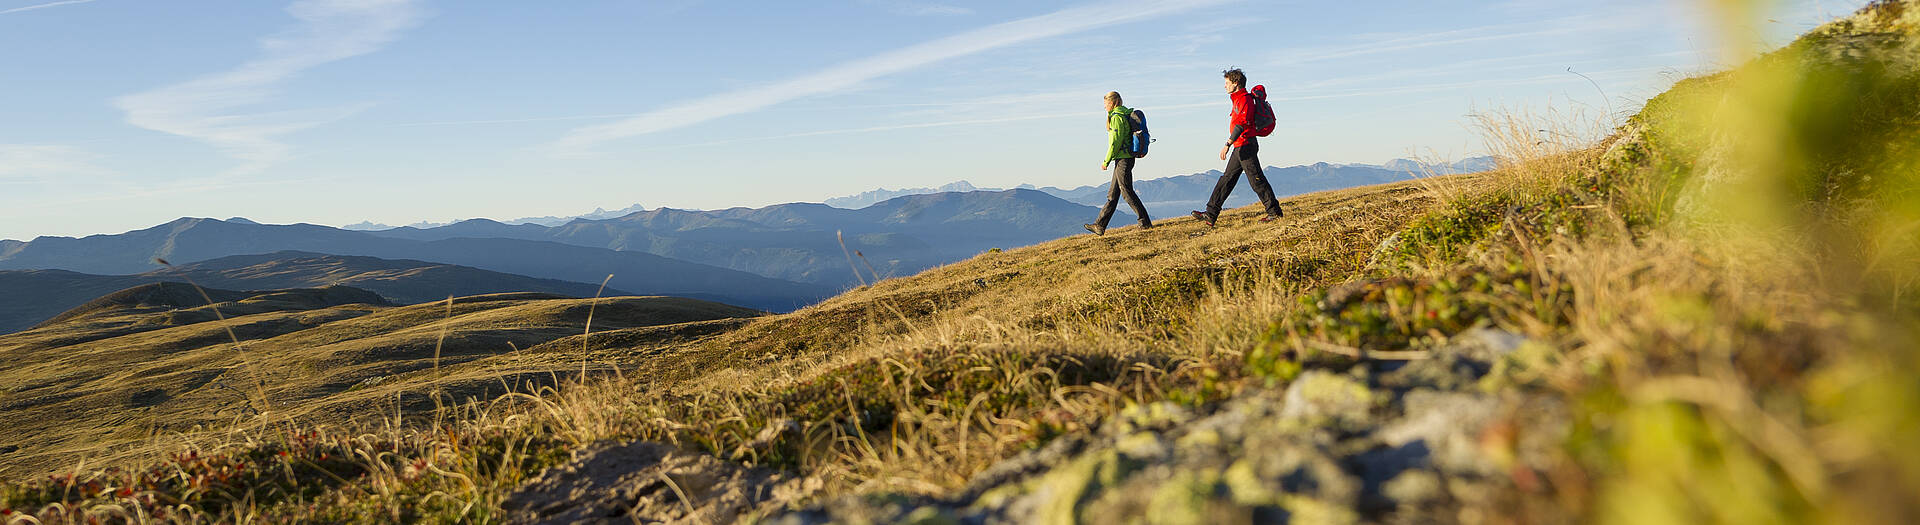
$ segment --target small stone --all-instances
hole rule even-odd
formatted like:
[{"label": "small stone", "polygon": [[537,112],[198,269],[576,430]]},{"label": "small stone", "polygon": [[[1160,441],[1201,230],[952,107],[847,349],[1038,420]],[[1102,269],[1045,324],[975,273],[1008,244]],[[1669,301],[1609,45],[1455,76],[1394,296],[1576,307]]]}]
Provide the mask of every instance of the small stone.
[{"label": "small stone", "polygon": [[1366,386],[1346,377],[1318,370],[1305,372],[1289,386],[1284,397],[1284,406],[1281,413],[1282,419],[1311,426],[1335,425],[1348,427],[1364,425],[1370,418],[1369,413],[1373,403],[1372,395]]},{"label": "small stone", "polygon": [[1433,502],[1444,496],[1444,489],[1438,476],[1427,470],[1407,470],[1384,484],[1383,491],[1384,495],[1400,505],[1420,505]]},{"label": "small stone", "polygon": [[951,512],[934,506],[924,506],[916,509],[902,519],[902,524],[913,525],[958,525],[959,521]]},{"label": "small stone", "polygon": [[1326,297],[1319,306],[1323,311],[1331,313],[1341,310],[1349,303],[1363,295],[1368,290],[1369,286],[1374,281],[1353,281],[1334,286],[1328,290]]}]

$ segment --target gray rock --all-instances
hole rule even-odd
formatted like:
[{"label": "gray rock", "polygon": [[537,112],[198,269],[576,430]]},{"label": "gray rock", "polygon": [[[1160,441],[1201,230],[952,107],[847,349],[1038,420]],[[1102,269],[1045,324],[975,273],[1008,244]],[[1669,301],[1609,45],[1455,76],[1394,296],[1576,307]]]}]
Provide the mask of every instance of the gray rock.
[{"label": "gray rock", "polygon": [[1282,420],[1304,426],[1343,429],[1353,429],[1363,426],[1371,419],[1370,412],[1373,406],[1373,395],[1365,385],[1347,377],[1319,370],[1302,373],[1287,389],[1284,398],[1284,407],[1280,414]]},{"label": "gray rock", "polygon": [[1452,471],[1482,472],[1487,463],[1478,446],[1478,434],[1493,419],[1500,404],[1497,399],[1488,395],[1418,390],[1403,396],[1404,416],[1383,427],[1376,435],[1386,446],[1401,447],[1420,442],[1428,450],[1433,463]]},{"label": "gray rock", "polygon": [[1427,388],[1443,390],[1468,390],[1493,368],[1493,363],[1502,356],[1512,353],[1528,340],[1524,337],[1501,329],[1480,327],[1467,330],[1450,338],[1447,343],[1432,351],[1429,358],[1399,363],[1390,363],[1384,368],[1391,368],[1377,377],[1376,382],[1378,386],[1400,390]]},{"label": "gray rock", "polygon": [[687,452],[666,444],[636,441],[622,444],[601,444],[576,453],[573,460],[547,470],[510,494],[502,504],[507,523],[532,524],[614,523],[729,523],[769,502],[795,500],[818,485],[762,469],[748,468],[703,454]]}]

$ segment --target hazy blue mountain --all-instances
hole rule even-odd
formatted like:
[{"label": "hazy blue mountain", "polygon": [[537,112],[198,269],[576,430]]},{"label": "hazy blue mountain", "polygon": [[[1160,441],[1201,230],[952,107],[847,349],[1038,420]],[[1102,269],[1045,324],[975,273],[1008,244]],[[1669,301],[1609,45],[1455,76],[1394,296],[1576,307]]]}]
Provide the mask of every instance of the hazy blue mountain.
[{"label": "hazy blue mountain", "polygon": [[[374,234],[416,240],[432,240],[462,237],[491,237],[560,242],[574,245],[644,252],[784,279],[840,287],[856,282],[847,253],[854,250],[867,260],[860,265],[864,274],[867,263],[881,276],[903,275],[968,257],[993,247],[1012,248],[1084,232],[1080,225],[1092,221],[1098,210],[1030,190],[925,193],[894,198],[860,209],[844,209],[816,203],[793,203],[765,207],[699,211],[661,208],[606,220],[577,220],[552,229],[474,219],[439,228],[398,228]],[[1134,220],[1123,212],[1114,222],[1121,226]]]},{"label": "hazy blue mountain", "polygon": [[374,231],[385,230],[394,228],[395,227],[381,223],[376,223],[369,221],[362,221],[362,222],[344,225],[339,228],[352,231]]},{"label": "hazy blue mountain", "polygon": [[[1442,175],[1486,171],[1494,168],[1495,158],[1482,156],[1449,163],[1430,163],[1409,159],[1395,159],[1380,165],[1362,164],[1317,164],[1284,168],[1267,167],[1266,172],[1275,179],[1276,193],[1282,196],[1390,182],[1425,174]],[[1184,216],[1189,209],[1204,205],[1221,171],[1213,170],[1195,174],[1143,180],[1136,179],[1135,186],[1154,218]],[[900,196],[952,192],[1000,190],[976,188],[965,180],[936,188],[914,188],[897,190],[877,189],[856,195],[825,199],[824,203],[832,207],[855,209]],[[1108,184],[1103,180],[1095,184],[1068,189],[1021,184],[1014,188],[1038,190],[1071,202],[1095,206],[1103,205]],[[1242,181],[1227,205],[1235,207],[1256,202]],[[1281,184],[1278,179],[1285,176],[1301,177],[1291,185]],[[1201,184],[1200,178],[1212,177]]]},{"label": "hazy blue mountain", "polygon": [[1465,173],[1474,173],[1494,169],[1496,165],[1496,159],[1489,156],[1482,156],[1469,158],[1454,162],[1428,162],[1409,159],[1395,159],[1377,167],[1397,172],[1421,175],[1431,174],[1436,175],[1443,175]]},{"label": "hazy blue mountain", "polygon": [[507,292],[543,292],[577,297],[633,295],[617,289],[600,290],[598,284],[534,278],[449,264],[287,251],[267,254],[226,257],[133,275],[98,275],[59,270],[0,270],[0,297],[32,298],[0,304],[0,334],[21,330],[107,293],[151,283],[188,282],[213,289],[264,290],[349,286],[374,292],[391,303],[408,304],[435,301],[443,298]]},{"label": "hazy blue mountain", "polygon": [[966,181],[962,180],[937,187],[905,188],[898,190],[890,190],[882,188],[861,193],[856,195],[825,199],[824,203],[833,207],[849,209],[859,209],[891,199],[905,196],[949,192],[1000,191],[995,188],[979,188]]},{"label": "hazy blue mountain", "polygon": [[[555,216],[523,217],[499,222],[511,225],[531,224],[543,226],[558,226],[577,219],[606,219],[619,217],[645,210],[641,204],[635,204],[618,210],[607,210],[603,208],[597,208],[593,211],[585,214],[565,217]],[[368,221],[340,226],[341,229],[356,231],[380,231],[403,227],[419,229],[434,228],[455,224],[461,221],[443,222],[422,221],[399,227]]]},{"label": "hazy blue mountain", "polygon": [[[814,302],[838,290],[831,286],[809,285],[640,252],[507,238],[451,238],[429,241],[389,237],[309,224],[279,225],[242,224],[209,219],[185,218],[158,226],[115,235],[96,235],[83,238],[41,237],[0,254],[0,269],[56,269],[95,274],[135,274],[159,269],[152,259],[165,258],[178,265],[232,256],[293,250],[328,254],[416,260],[459,265],[538,278],[597,283],[612,273],[611,288],[642,294],[692,297],[769,310],[786,311]],[[528,226],[499,225],[508,229]]]},{"label": "hazy blue mountain", "polygon": [[580,215],[563,217],[555,216],[525,217],[501,222],[508,224],[535,224],[545,226],[558,226],[577,219],[587,219],[594,220],[616,218],[645,210],[641,204],[635,204],[618,210],[608,210],[596,207],[594,211]]},{"label": "hazy blue mountain", "polygon": [[[1421,172],[1416,161],[1397,159],[1381,166],[1358,164],[1343,165],[1324,163],[1286,167],[1267,166],[1263,171],[1279,197],[1407,180]],[[1188,211],[1203,209],[1222,173],[1219,169],[1205,172],[1147,180],[1135,180],[1134,187],[1155,220],[1185,216]],[[1038,190],[1068,201],[1093,206],[1103,205],[1110,185],[1104,181],[1097,184],[1068,189],[1045,187]],[[1477,172],[1492,168],[1493,158],[1478,157],[1446,165],[1433,167],[1436,174]],[[1224,205],[1229,208],[1254,204],[1257,200],[1243,175]]]}]

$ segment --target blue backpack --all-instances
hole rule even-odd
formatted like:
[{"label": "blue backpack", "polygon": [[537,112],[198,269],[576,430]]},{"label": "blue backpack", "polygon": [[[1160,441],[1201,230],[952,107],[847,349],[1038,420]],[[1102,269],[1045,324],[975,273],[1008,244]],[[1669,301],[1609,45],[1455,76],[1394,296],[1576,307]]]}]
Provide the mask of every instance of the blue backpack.
[{"label": "blue backpack", "polygon": [[1134,158],[1142,158],[1147,156],[1149,145],[1153,142],[1146,121],[1144,112],[1136,109],[1127,117],[1132,131],[1132,138],[1128,145],[1128,151]]}]

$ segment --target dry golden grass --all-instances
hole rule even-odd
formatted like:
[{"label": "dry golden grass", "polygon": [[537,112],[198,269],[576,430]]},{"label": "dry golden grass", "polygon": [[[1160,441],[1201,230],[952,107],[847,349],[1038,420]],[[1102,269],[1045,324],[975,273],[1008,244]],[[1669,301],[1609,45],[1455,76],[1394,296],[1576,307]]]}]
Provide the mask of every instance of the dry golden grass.
[{"label": "dry golden grass", "polygon": [[[376,377],[403,365],[411,371],[368,389],[319,393],[271,365],[266,373],[284,417],[311,416],[340,407],[391,404],[395,390],[425,391],[432,346],[444,328],[450,349],[444,361],[473,363],[435,384],[486,383],[489,376],[547,370],[568,386],[545,381],[491,403],[434,409],[439,399],[422,397],[412,409],[443,423],[424,427],[390,416],[382,433],[333,426],[321,433],[335,454],[367,455],[340,473],[381,473],[404,461],[379,458],[427,458],[445,477],[495,487],[481,492],[463,481],[455,516],[486,516],[503,491],[562,451],[606,439],[642,438],[676,442],[738,461],[799,470],[820,481],[815,497],[872,489],[929,493],[952,489],[986,465],[1057,435],[1084,430],[1124,405],[1173,397],[1201,405],[1232,394],[1244,353],[1285,312],[1297,307],[1296,292],[1341,283],[1361,273],[1380,240],[1432,206],[1428,196],[1410,183],[1300,196],[1284,201],[1289,218],[1272,224],[1257,223],[1252,209],[1228,213],[1213,230],[1187,219],[1168,221],[1148,232],[1131,228],[987,254],[913,276],[883,281],[797,312],[745,321],[692,323],[669,339],[642,327],[593,334],[584,343],[596,356],[580,356],[581,336],[548,333],[529,311],[474,302],[378,310],[254,343],[267,355],[299,349],[299,358],[336,374]],[[284,445],[287,431],[250,426],[241,431],[168,446],[223,457]],[[471,455],[473,436],[517,436],[524,441],[487,460]],[[581,384],[559,375],[583,362],[608,363],[616,376]],[[508,335],[527,323],[545,339],[545,344],[526,344]],[[408,498],[396,492],[361,502],[390,510]],[[795,430],[769,441],[755,439],[766,427],[791,423]],[[379,481],[375,487],[419,487],[425,478]],[[617,322],[602,324],[609,302],[596,313],[595,327],[622,328]],[[522,351],[483,359],[508,342]],[[125,348],[136,339],[97,342],[103,347]],[[208,468],[199,463],[174,461],[181,471]]]},{"label": "dry golden grass", "polygon": [[[1063,434],[1083,432],[1126,405],[1168,400],[1202,410],[1248,386],[1287,382],[1304,367],[1336,367],[1383,355],[1409,360],[1466,326],[1496,325],[1531,341],[1495,365],[1480,387],[1519,395],[1550,396],[1568,406],[1566,446],[1544,458],[1518,458],[1496,432],[1482,435],[1492,471],[1530,480],[1496,508],[1458,514],[1529,521],[1580,519],[1629,523],[1904,523],[1920,515],[1910,496],[1920,484],[1920,456],[1903,444],[1916,430],[1916,340],[1911,231],[1917,81],[1910,54],[1891,54],[1897,67],[1819,70],[1842,77],[1722,75],[1685,83],[1653,102],[1616,135],[1575,114],[1494,113],[1476,120],[1501,165],[1493,172],[1289,198],[1285,221],[1261,225],[1250,208],[1227,215],[1213,231],[1186,219],[998,252],[865,287],[789,315],[689,324],[662,340],[656,328],[626,328],[596,342],[571,334],[512,357],[554,371],[586,361],[569,350],[625,359],[603,376],[548,385],[474,404],[434,407],[424,422],[394,416],[375,426],[240,432],[138,475],[94,473],[5,489],[9,503],[142,521],[163,508],[171,521],[493,521],[503,493],[575,449],[606,439],[670,441],[732,461],[786,469],[813,481],[788,505],[849,494],[949,492],[995,461]],[[1741,83],[1838,82],[1879,74],[1858,88],[1882,95],[1847,112],[1806,111],[1807,99],[1766,99],[1750,106],[1779,112],[1754,130],[1835,129],[1828,118],[1860,128],[1867,148],[1769,135],[1747,144],[1746,130],[1717,129],[1694,101],[1773,97],[1796,90],[1741,88]],[[1685,199],[1808,175],[1830,183],[1754,228],[1723,222],[1753,209],[1689,212]],[[1910,51],[1917,10],[1905,2],[1878,2],[1848,26],[1823,28],[1794,53],[1892,43]],[[416,342],[443,328],[455,339],[461,318],[510,323],[456,307],[454,313],[410,312]],[[1335,315],[1312,306],[1338,284],[1358,280],[1372,292]],[[1733,153],[1757,144],[1804,156],[1778,166],[1744,166]],[[1814,53],[1762,62],[1790,69],[1830,59]],[[249,461],[265,475],[235,471]]]},{"label": "dry golden grass", "polygon": [[[1130,228],[982,255],[906,278],[889,279],[790,314],[765,317],[697,345],[670,350],[622,373],[636,380],[568,389],[550,401],[556,426],[568,429],[569,442],[630,437],[678,442],[738,460],[801,470],[824,481],[823,496],[853,490],[885,490],[931,493],[956,487],[975,471],[1054,434],[1081,430],[1125,404],[1167,398],[1169,389],[1204,391],[1203,384],[1231,382],[1244,352],[1282,312],[1296,307],[1297,291],[1344,282],[1363,270],[1374,245],[1431,204],[1411,182],[1296,197],[1283,202],[1289,218],[1272,224],[1256,223],[1251,209],[1229,213],[1211,230],[1189,219],[1167,221],[1149,231]],[[755,443],[762,429],[787,422],[797,425],[794,436],[779,443]],[[868,404],[891,411],[884,425],[857,416]]]},{"label": "dry golden grass", "polygon": [[[460,298],[449,309],[441,303],[391,308],[363,304],[319,307],[289,303],[267,295],[190,309],[105,310],[64,323],[0,337],[0,353],[8,362],[9,389],[0,396],[0,413],[11,423],[0,431],[0,442],[20,446],[0,468],[0,476],[31,475],[90,456],[96,465],[152,456],[155,449],[231,427],[261,428],[292,420],[319,422],[380,415],[376,407],[401,403],[416,410],[433,405],[425,393],[439,389],[451,399],[499,394],[502,378],[539,374],[542,384],[598,355],[581,355],[577,346],[562,360],[543,350],[513,351],[580,334],[590,307],[600,330],[666,326],[759,314],[747,309],[681,298],[627,297],[590,301],[527,293]],[[662,332],[657,341],[673,340],[671,332]]]}]

